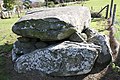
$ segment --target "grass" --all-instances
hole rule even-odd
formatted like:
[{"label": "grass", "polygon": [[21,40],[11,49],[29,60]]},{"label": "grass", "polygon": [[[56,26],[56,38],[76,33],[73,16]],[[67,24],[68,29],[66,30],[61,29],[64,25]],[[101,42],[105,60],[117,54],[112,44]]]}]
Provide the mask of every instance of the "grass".
[{"label": "grass", "polygon": [[[96,11],[98,12],[99,10],[100,12],[101,8],[102,8],[108,4],[110,4],[111,0],[90,0],[88,1],[83,5],[89,7],[91,10],[91,7],[93,7],[93,11],[97,12]],[[116,14],[115,23],[115,33],[116,31],[115,36],[120,43],[120,35],[119,37],[120,31],[120,23],[119,25],[120,21],[120,0],[114,0],[114,4],[117,4]],[[94,19],[93,21],[92,19],[91,27],[97,29],[98,31],[101,30],[105,29],[106,25],[106,23],[105,19]],[[103,10],[102,15],[105,16],[105,11],[104,12]],[[105,31],[101,33],[105,33],[106,35],[107,31]]]},{"label": "grass", "polygon": [[18,21],[19,18],[17,18],[17,15],[13,15],[15,16],[9,19],[0,19],[0,53],[5,52],[7,52],[11,51],[12,46],[9,46],[9,45],[14,43],[17,37],[17,35],[15,35],[12,31],[12,27],[15,22]]},{"label": "grass", "polygon": [[[12,51],[13,44],[16,40],[17,39],[17,35],[15,35],[12,31],[12,26],[15,25],[13,24],[19,20],[20,19],[16,16],[18,15],[13,15],[12,18],[8,19],[0,19],[0,80],[9,80],[9,76],[10,77],[8,72],[6,71],[6,67],[8,67],[6,59],[4,56],[7,55],[7,56],[11,54],[11,49]],[[22,15],[24,14],[23,12]]]},{"label": "grass", "polygon": [[0,57],[0,80],[9,80],[9,73],[7,73],[6,68],[6,59],[4,57]]},{"label": "grass", "polygon": [[[83,6],[85,6],[89,8],[91,12],[99,12],[102,8],[108,4],[109,4],[110,7],[111,0],[89,0],[85,2],[84,2]],[[115,33],[116,31],[115,36],[120,43],[120,35],[119,37],[120,31],[120,0],[114,0],[114,4],[117,4],[116,15],[115,22],[115,26],[114,24],[115,28]],[[93,19],[91,23],[91,27],[99,31],[101,31],[103,32],[100,33],[107,34],[108,34],[108,31],[104,30],[106,31],[102,31],[103,30],[105,29],[106,25],[106,20],[103,18],[99,18],[101,19]],[[106,17],[105,16],[105,9],[102,13],[102,16]],[[81,4],[72,4],[74,5],[81,6]]]}]

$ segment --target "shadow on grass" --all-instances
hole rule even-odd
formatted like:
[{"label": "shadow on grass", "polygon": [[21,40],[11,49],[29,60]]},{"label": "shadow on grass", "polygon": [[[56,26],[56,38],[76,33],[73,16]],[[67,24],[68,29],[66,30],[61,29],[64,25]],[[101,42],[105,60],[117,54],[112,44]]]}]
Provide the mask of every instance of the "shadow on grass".
[{"label": "shadow on grass", "polygon": [[2,56],[0,56],[0,80],[9,80],[9,74],[6,69],[7,63],[6,58]]},{"label": "shadow on grass", "polygon": [[12,50],[13,46],[13,44],[3,44],[5,45],[0,45],[0,54],[3,53],[8,53]]},{"label": "shadow on grass", "polygon": [[7,44],[3,45],[0,45],[0,80],[9,80],[10,76],[9,75],[9,68],[8,70],[9,66],[8,64],[9,62],[7,61],[10,61],[10,57],[12,48],[12,44]]}]

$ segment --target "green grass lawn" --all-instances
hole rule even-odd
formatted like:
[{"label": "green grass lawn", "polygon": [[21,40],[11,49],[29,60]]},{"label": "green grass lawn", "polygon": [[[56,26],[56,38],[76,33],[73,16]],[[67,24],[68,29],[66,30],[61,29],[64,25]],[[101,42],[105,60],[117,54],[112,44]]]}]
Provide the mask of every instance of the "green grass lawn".
[{"label": "green grass lawn", "polygon": [[[92,6],[93,8],[93,10],[96,11],[100,11],[101,9],[102,8],[108,4],[110,5],[111,1],[112,0],[88,0],[90,1],[86,1],[84,5],[85,6],[89,7],[91,9]],[[114,0],[114,4],[117,4],[117,13],[116,11],[117,14],[116,15],[119,21],[120,21],[120,0]],[[77,5],[79,5],[78,3]]]},{"label": "green grass lawn", "polygon": [[[98,12],[104,7],[105,7],[108,3],[110,7],[111,0],[89,0],[85,2],[84,2],[83,6],[85,6],[89,8],[91,12]],[[116,31],[115,36],[120,43],[120,34],[119,36],[120,32],[120,0],[114,0],[114,4],[117,4],[116,14],[115,23],[115,33]],[[91,27],[99,31],[101,31],[106,28],[104,27],[107,27],[106,24],[107,23],[105,19],[103,18],[101,19],[93,19],[91,23]],[[100,33],[107,34],[108,34],[108,31],[104,30],[106,31],[104,31]],[[105,9],[102,13],[102,16],[106,17],[105,16]],[[72,4],[74,5],[81,6],[81,4]],[[92,10],[91,8],[92,6]]]},{"label": "green grass lawn", "polygon": [[15,35],[12,31],[12,27],[17,20],[18,22],[19,17],[18,19],[17,15],[14,15],[12,18],[8,19],[0,19],[0,80],[9,80],[9,76],[10,78],[9,73],[10,72],[6,71],[6,67],[8,67],[6,59],[4,56],[8,56],[7,57],[11,54],[11,49],[12,51],[13,44],[16,40],[17,39],[17,35]]},{"label": "green grass lawn", "polygon": [[[11,31],[13,30],[11,30],[13,25],[19,18],[18,19],[15,15],[15,17],[8,19],[0,19],[0,52],[6,52],[10,51],[12,47],[7,45],[12,44],[13,44],[13,43],[16,39],[17,36]],[[5,45],[5,46],[4,47],[4,45]]]},{"label": "green grass lawn", "polygon": [[[96,11],[98,12],[99,10],[100,12],[101,8],[102,8],[108,4],[110,5],[111,1],[112,0],[88,0],[90,1],[85,1],[87,2],[83,5],[89,7],[91,10],[91,7],[93,7],[93,11],[97,12]],[[120,0],[114,0],[114,4],[117,4],[116,14],[115,23],[115,32],[116,32],[115,36],[120,43],[120,34],[119,36],[120,32]],[[92,27],[98,30],[98,31],[105,28],[106,27],[105,24],[106,26],[106,21],[103,19],[94,19],[93,21],[92,19],[91,27]],[[102,15],[105,16],[105,11],[104,12],[103,10]],[[106,33],[106,31],[102,32],[105,33]]]}]

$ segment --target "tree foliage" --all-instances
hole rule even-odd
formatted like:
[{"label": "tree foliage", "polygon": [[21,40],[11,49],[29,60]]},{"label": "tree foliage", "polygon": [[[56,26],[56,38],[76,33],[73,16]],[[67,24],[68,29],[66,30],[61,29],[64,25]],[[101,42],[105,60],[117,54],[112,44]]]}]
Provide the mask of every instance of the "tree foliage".
[{"label": "tree foliage", "polygon": [[21,6],[22,4],[23,6],[23,1],[21,0],[14,0],[15,5]]},{"label": "tree foliage", "polygon": [[14,7],[14,5],[18,5],[19,6],[23,4],[21,0],[3,0],[4,3],[4,7],[9,10],[12,10]]},{"label": "tree foliage", "polygon": [[23,4],[27,9],[31,8],[31,3],[33,3],[29,0],[25,0],[23,3]]},{"label": "tree foliage", "polygon": [[3,0],[4,4],[4,7],[9,10],[13,9],[15,2],[15,0]]}]

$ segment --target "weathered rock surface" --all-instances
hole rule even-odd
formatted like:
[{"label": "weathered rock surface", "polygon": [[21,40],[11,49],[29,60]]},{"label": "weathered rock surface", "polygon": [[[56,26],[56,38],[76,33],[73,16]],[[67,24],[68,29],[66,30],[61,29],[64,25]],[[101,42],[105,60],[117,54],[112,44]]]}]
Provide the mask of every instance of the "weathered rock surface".
[{"label": "weathered rock surface", "polygon": [[40,38],[40,40],[45,41],[50,41],[61,40],[67,38],[72,34],[77,31],[81,32],[81,31],[87,27],[89,27],[89,25],[91,18],[89,9],[85,7],[75,6],[71,6],[69,7],[62,7],[56,8],[44,9],[34,12],[32,12],[24,16],[16,23],[15,24],[12,29],[14,33],[16,33],[17,34],[25,37]]},{"label": "weathered rock surface", "polygon": [[101,34],[97,35],[89,39],[88,42],[91,42],[97,45],[101,46],[102,50],[101,49],[101,54],[100,52],[97,60],[97,62],[101,64],[108,63],[109,64],[112,60],[112,53],[109,43],[109,38],[107,36],[99,35]]},{"label": "weathered rock surface", "polygon": [[22,37],[20,37],[19,36],[18,41],[15,42],[13,46],[12,53],[12,60],[14,61],[19,57],[22,55],[29,53],[37,49],[44,48],[48,46],[48,44],[44,42],[40,41],[37,41],[36,37],[35,39]]},{"label": "weathered rock surface", "polygon": [[106,36],[96,32],[94,30],[88,29],[85,31],[87,34],[87,36],[90,38],[86,41],[89,43],[94,43],[96,45],[101,46],[102,49],[100,53],[99,54],[98,58],[96,62],[100,63],[101,64],[107,63],[108,64],[112,61],[112,57],[111,53],[112,55],[112,50],[111,50],[109,42],[109,38]]},{"label": "weathered rock surface", "polygon": [[81,33],[76,32],[72,34],[69,38],[70,41],[81,42],[79,43],[83,42],[86,42],[85,38],[87,38],[85,34],[83,36],[82,33]]},{"label": "weathered rock surface", "polygon": [[34,71],[38,71],[43,73],[52,75],[53,76],[68,76],[84,74],[89,73],[91,70],[98,55],[98,50],[96,49],[100,49],[100,47],[96,45],[90,44],[86,44],[74,42],[66,41],[62,43],[59,43],[61,44],[51,46],[47,48],[39,49],[36,50],[28,54],[23,55],[18,58],[15,62],[15,70],[19,72],[19,73],[23,72]]}]

